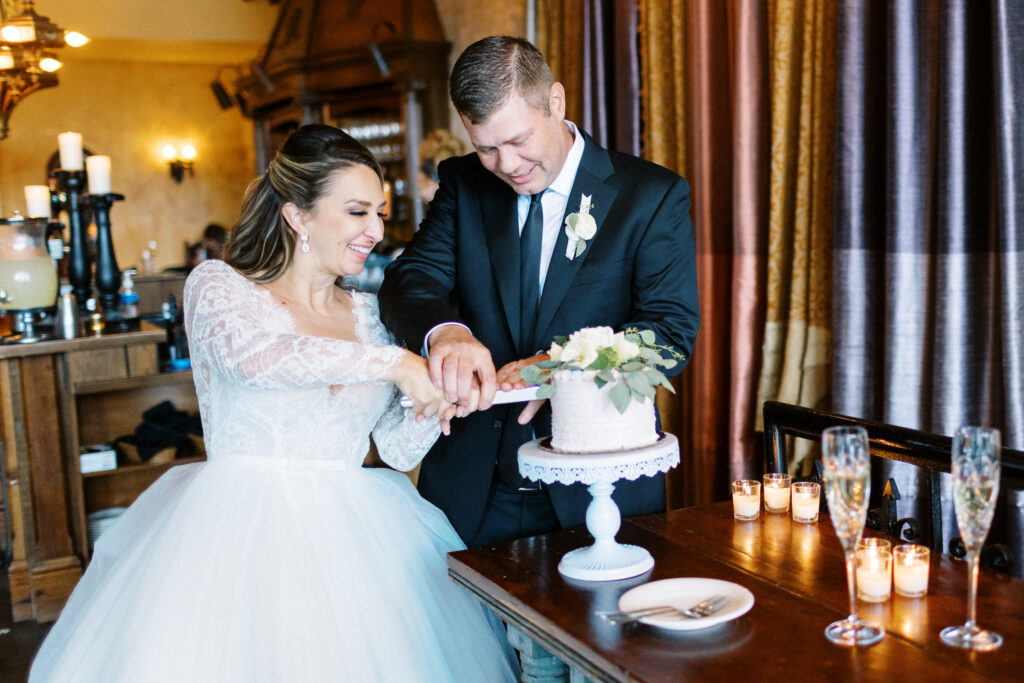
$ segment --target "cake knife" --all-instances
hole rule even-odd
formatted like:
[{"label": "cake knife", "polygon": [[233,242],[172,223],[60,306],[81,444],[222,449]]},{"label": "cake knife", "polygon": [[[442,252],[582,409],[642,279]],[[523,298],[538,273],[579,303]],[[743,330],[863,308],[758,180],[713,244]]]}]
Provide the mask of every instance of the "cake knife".
[{"label": "cake knife", "polygon": [[[519,389],[515,389],[506,391],[498,390],[495,394],[492,405],[504,404],[530,401],[536,399],[536,395],[538,390],[538,386],[532,386]],[[409,408],[413,407],[413,400],[403,394],[400,400],[401,407],[405,408]]]}]

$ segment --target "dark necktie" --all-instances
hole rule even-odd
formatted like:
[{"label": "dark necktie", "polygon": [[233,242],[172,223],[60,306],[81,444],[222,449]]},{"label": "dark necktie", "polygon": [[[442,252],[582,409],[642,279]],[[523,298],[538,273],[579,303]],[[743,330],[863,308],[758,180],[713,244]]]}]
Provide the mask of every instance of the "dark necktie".
[{"label": "dark necktie", "polygon": [[528,357],[534,352],[533,343],[540,294],[539,281],[541,248],[544,219],[541,199],[543,191],[531,196],[530,207],[521,234],[520,247],[521,281],[521,306],[519,351],[523,357]]}]

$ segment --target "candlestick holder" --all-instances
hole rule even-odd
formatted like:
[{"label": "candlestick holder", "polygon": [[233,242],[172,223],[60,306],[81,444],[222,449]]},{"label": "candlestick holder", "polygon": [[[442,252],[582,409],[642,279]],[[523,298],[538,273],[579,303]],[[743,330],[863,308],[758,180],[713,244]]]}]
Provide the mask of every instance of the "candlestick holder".
[{"label": "candlestick holder", "polygon": [[86,182],[86,173],[80,170],[73,171],[59,170],[54,173],[61,189],[66,194],[66,208],[69,219],[70,250],[67,271],[67,276],[74,289],[77,304],[80,308],[84,307],[85,301],[91,297],[91,271],[86,244],[86,237],[82,221],[80,199],[80,194]]},{"label": "candlestick holder", "polygon": [[112,242],[110,220],[110,210],[114,201],[124,200],[124,195],[113,193],[89,194],[88,200],[93,212],[97,230],[95,282],[102,308],[108,314],[117,310],[119,302],[119,292],[121,277]]}]

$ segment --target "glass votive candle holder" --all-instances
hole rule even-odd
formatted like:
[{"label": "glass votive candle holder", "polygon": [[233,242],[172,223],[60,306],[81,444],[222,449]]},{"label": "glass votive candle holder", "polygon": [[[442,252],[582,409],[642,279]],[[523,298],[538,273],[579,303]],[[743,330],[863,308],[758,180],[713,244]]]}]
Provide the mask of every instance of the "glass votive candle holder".
[{"label": "glass votive candle holder", "polygon": [[928,547],[914,544],[902,544],[893,549],[893,567],[895,591],[898,595],[912,598],[921,597],[927,594],[930,562],[930,552]]},{"label": "glass votive candle holder", "polygon": [[867,547],[856,550],[856,569],[857,595],[858,599],[868,602],[884,602],[890,598],[892,589],[892,554],[889,550],[876,547]]},{"label": "glass votive candle holder", "polygon": [[747,521],[758,519],[759,515],[761,497],[760,493],[761,483],[755,480],[740,480],[732,482],[732,495],[735,519]]},{"label": "glass votive candle holder", "polygon": [[763,476],[764,507],[766,512],[781,513],[787,512],[790,507],[790,497],[791,475],[782,473],[770,473]]},{"label": "glass votive candle holder", "polygon": [[819,513],[821,488],[817,482],[796,482],[791,485],[791,513],[793,521],[807,523],[817,522]]},{"label": "glass votive candle holder", "polygon": [[888,539],[877,537],[862,537],[858,543],[858,549],[875,549],[878,553],[891,552],[892,548],[892,544]]}]

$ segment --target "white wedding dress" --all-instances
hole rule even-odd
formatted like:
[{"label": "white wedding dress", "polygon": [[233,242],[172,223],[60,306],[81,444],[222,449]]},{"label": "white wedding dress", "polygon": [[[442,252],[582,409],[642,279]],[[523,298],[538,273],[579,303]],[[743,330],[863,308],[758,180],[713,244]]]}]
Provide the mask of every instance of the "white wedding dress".
[{"label": "white wedding dress", "polygon": [[443,514],[420,497],[406,475],[387,469],[362,468],[371,433],[384,462],[404,471],[414,467],[439,435],[437,419],[417,423],[398,406],[396,387],[378,380],[400,353],[379,321],[375,297],[354,293],[359,343],[295,334],[291,314],[261,289],[219,260],[202,263],[187,280],[184,301],[195,381],[209,460],[172,468],[150,487],[97,542],[92,562],[37,655],[29,681],[147,682],[444,682],[486,683],[516,680],[499,623],[446,574],[445,552],[464,547]]}]

